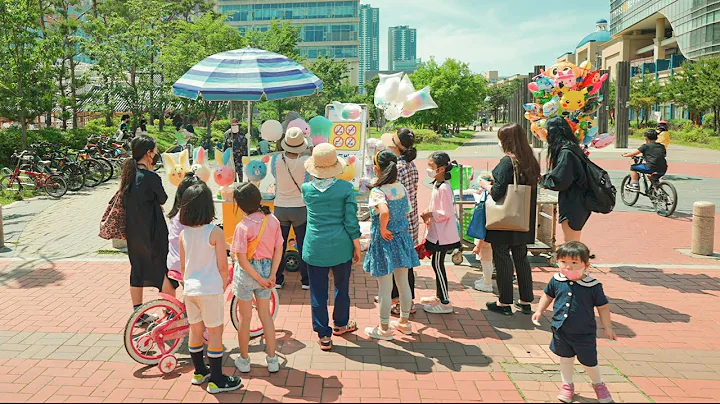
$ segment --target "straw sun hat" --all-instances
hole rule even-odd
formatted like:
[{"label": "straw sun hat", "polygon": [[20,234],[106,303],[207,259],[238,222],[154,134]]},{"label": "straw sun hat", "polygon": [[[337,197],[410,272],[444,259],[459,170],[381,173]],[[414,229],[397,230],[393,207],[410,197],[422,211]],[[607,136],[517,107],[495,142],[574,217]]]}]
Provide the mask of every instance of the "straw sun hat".
[{"label": "straw sun hat", "polygon": [[329,143],[322,143],[314,147],[312,155],[305,163],[305,167],[308,173],[316,178],[322,179],[335,177],[343,173],[346,166],[346,162],[342,158],[338,157],[335,147]]},{"label": "straw sun hat", "polygon": [[288,129],[281,143],[282,149],[288,152],[300,154],[304,152],[308,147],[308,143],[303,132],[300,128],[293,127]]}]

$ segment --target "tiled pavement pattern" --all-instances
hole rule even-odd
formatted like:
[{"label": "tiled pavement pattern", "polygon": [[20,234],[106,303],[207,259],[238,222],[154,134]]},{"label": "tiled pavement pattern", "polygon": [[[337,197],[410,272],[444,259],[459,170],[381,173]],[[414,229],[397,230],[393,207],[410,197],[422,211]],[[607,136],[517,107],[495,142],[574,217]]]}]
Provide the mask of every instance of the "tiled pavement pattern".
[{"label": "tiled pavement pattern", "polygon": [[[60,262],[17,270],[18,262],[3,262],[0,280],[0,401],[174,401],[271,402],[412,401],[434,402],[479,401],[555,401],[559,380],[555,359],[547,347],[550,337],[548,316],[538,330],[521,313],[509,318],[484,311],[484,303],[492,296],[468,288],[480,274],[467,266],[450,266],[451,297],[456,307],[455,315],[428,315],[420,311],[412,318],[416,334],[387,342],[368,341],[361,332],[334,339],[336,346],[331,353],[321,352],[312,333],[308,292],[300,289],[296,273],[289,276],[286,289],[281,291],[281,308],[276,322],[283,370],[270,377],[262,366],[255,367],[237,393],[212,396],[189,383],[191,369],[185,347],[180,356],[185,365],[172,375],[162,376],[156,368],[135,364],[124,351],[121,333],[130,312],[127,289],[128,263]],[[610,299],[618,341],[599,340],[602,371],[617,401],[626,402],[720,400],[720,344],[714,337],[720,329],[716,320],[720,278],[711,271],[686,270],[604,269],[595,270]],[[358,320],[360,328],[377,324],[377,305],[371,301],[377,290],[376,281],[355,267],[352,279],[352,317]],[[435,285],[430,267],[418,270],[418,296],[430,295]],[[579,375],[576,382],[580,401],[594,401],[594,395],[584,375]],[[228,319],[224,336],[226,349],[233,359],[237,353],[236,335]],[[548,268],[535,268],[536,296],[553,272]],[[255,339],[251,355],[255,364],[263,363],[262,339]],[[226,359],[226,372],[234,372],[231,358]]]}]

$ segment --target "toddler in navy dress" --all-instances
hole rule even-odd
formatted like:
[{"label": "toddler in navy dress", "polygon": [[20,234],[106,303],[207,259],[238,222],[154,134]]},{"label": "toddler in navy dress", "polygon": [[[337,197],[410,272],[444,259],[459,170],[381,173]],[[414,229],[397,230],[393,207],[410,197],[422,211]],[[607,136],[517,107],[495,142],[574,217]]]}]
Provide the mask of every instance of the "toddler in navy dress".
[{"label": "toddler in navy dress", "polygon": [[594,311],[596,307],[607,337],[612,340],[616,339],[613,329],[608,302],[600,282],[588,274],[590,253],[588,247],[577,241],[571,241],[562,245],[557,251],[557,258],[560,272],[555,274],[546,287],[536,312],[531,319],[537,325],[542,314],[554,300],[552,323],[553,337],[549,348],[560,357],[560,369],[562,384],[558,397],[561,402],[572,403],[574,396],[573,374],[575,357],[585,368],[591,380],[599,402],[608,403],[613,401],[611,395],[601,377],[597,357],[596,324]]},{"label": "toddler in navy dress", "polygon": [[[379,327],[369,327],[364,330],[368,337],[384,340],[393,340],[393,330],[397,330],[405,334],[412,334],[412,329],[409,320],[412,298],[408,277],[408,268],[418,267],[420,263],[409,232],[409,223],[407,217],[410,207],[406,189],[397,179],[397,156],[389,150],[384,150],[374,155],[374,168],[377,178],[371,186],[369,205],[371,212],[371,239],[364,263],[364,270],[374,277],[378,278],[380,323]],[[392,303],[393,276],[398,287],[400,306],[400,321],[389,322]]]}]

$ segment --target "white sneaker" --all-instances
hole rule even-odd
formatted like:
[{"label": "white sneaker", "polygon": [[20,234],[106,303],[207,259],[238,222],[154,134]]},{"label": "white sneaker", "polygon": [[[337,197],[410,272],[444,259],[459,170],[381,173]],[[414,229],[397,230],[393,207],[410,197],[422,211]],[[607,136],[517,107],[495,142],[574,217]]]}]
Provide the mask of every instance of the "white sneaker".
[{"label": "white sneaker", "polygon": [[283,283],[277,283],[274,288],[278,290],[283,289],[284,285],[284,281]]},{"label": "white sneaker", "polygon": [[392,330],[390,329],[384,331],[377,326],[375,327],[366,327],[364,331],[366,336],[373,338],[382,340],[389,341],[394,339]]},{"label": "white sneaker", "polygon": [[420,299],[420,303],[425,305],[434,304],[440,301],[439,300],[436,296],[432,296],[430,297],[424,297]]},{"label": "white sneaker", "polygon": [[451,304],[443,304],[438,302],[437,304],[431,305],[425,305],[423,308],[425,312],[432,314],[450,314],[454,312],[454,310]]},{"label": "white sneaker", "polygon": [[279,361],[277,354],[272,358],[268,356],[267,355],[265,360],[269,373],[274,373],[278,372],[280,368]]},{"label": "white sneaker", "polygon": [[493,292],[493,288],[492,284],[486,284],[483,279],[480,279],[476,281],[475,280],[474,287],[476,290],[484,292],[491,293]]},{"label": "white sneaker", "polygon": [[247,373],[251,371],[251,360],[248,355],[248,359],[245,359],[241,357],[243,356],[239,355],[238,356],[235,360],[235,365],[239,371],[243,373]]},{"label": "white sneaker", "polygon": [[310,290],[310,285],[302,285],[301,288],[303,290]]},{"label": "white sneaker", "polygon": [[403,324],[398,321],[394,320],[392,322],[391,320],[389,326],[397,331],[402,333],[406,335],[411,335],[413,331],[412,328],[412,324],[408,323]]}]

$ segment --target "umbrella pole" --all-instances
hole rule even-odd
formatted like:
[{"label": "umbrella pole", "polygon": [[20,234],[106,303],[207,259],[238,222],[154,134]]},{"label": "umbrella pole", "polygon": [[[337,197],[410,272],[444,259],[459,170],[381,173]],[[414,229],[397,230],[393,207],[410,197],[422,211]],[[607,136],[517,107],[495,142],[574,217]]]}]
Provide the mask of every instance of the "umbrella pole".
[{"label": "umbrella pole", "polygon": [[[252,136],[252,122],[253,118],[252,109],[252,102],[248,100],[248,127],[246,139],[247,143],[247,156],[249,159],[250,155],[250,148],[249,146],[250,140]],[[243,181],[245,181],[245,177],[244,175]],[[244,170],[244,165],[243,168]]]}]

